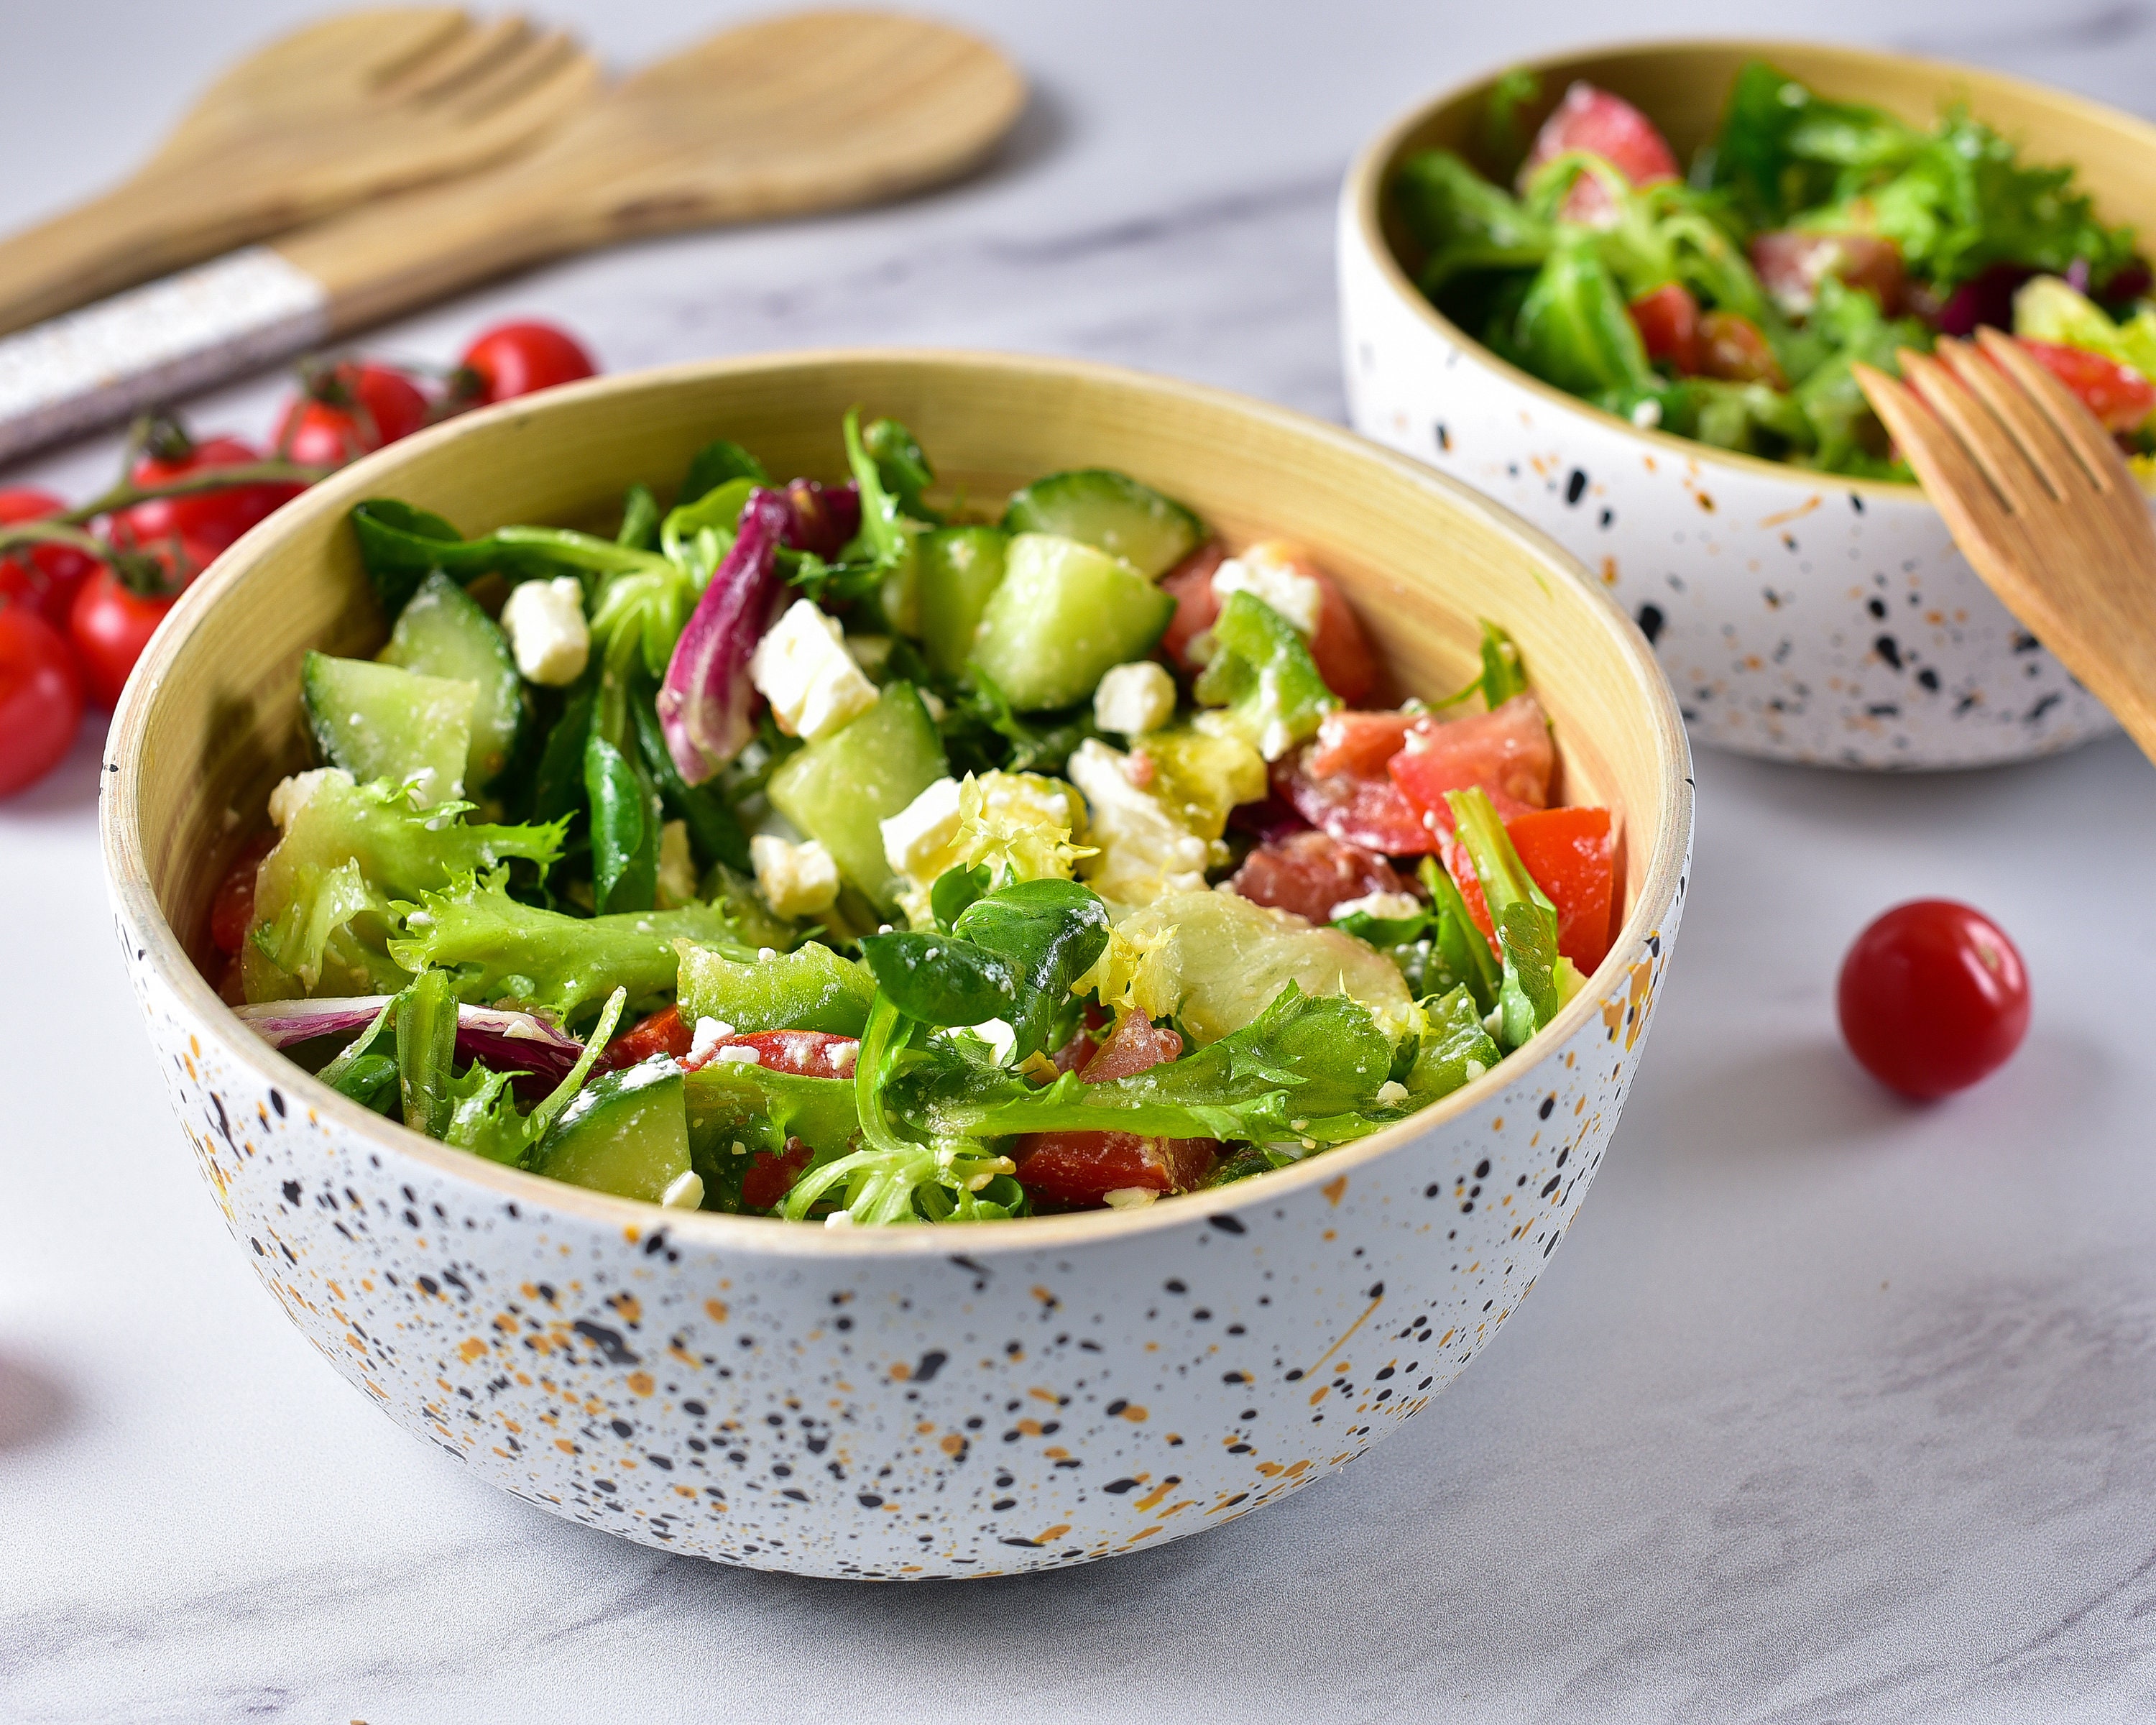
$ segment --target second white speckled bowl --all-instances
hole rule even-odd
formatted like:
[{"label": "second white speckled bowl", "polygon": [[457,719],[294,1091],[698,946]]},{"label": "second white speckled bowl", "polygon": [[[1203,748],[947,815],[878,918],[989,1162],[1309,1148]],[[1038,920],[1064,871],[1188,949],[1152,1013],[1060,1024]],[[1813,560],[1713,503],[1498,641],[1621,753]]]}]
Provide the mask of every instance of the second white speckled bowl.
[{"label": "second white speckled bowl", "polygon": [[[1422,104],[1370,143],[1348,176],[1338,212],[1338,266],[1347,396],[1356,429],[1484,490],[1543,528],[1585,563],[1653,639],[1697,741],[1773,758],[1864,768],[1966,768],[2052,753],[2116,729],[2111,716],[1989,592],[1916,487],[1836,479],[1636,428],[1513,367],[1453,326],[1416,290],[1383,195],[1404,157],[1426,146],[1466,150],[1493,80],[1485,77]],[[2075,162],[2107,218],[2156,228],[2156,127],[2075,97],[1972,69],[1820,44],[1707,41],[1573,53],[1535,63],[1547,108],[1578,78],[1630,99],[1661,125],[1683,159],[1712,131],[1738,66],[1763,57],[1830,96],[1876,105],[1925,124],[1953,97],[2025,145],[2035,160]]]},{"label": "second white speckled bowl", "polygon": [[[1209,391],[1094,367],[987,356],[873,353],[727,362],[593,382],[473,415],[401,443],[320,485],[242,542],[177,606],[130,682],[108,744],[102,826],[118,936],[185,1134],[239,1249],[291,1319],[360,1394],[482,1479],[585,1525],[724,1562],[836,1576],[975,1575],[1039,1568],[1137,1548],[1235,1518],[1342,1465],[1428,1403],[1495,1335],[1556,1247],[1604,1152],[1635,1069],[1681,910],[1692,817],[1686,745],[1668,688],[1637,632],[1552,546],[1466,489],[1331,427]],[[1555,719],[1563,770],[1577,797],[1620,809],[1625,910],[1609,957],[1548,1029],[1497,1070],[1394,1129],[1282,1172],[1146,1209],[953,1227],[844,1230],[645,1206],[496,1166],[405,1130],[341,1098],[250,1034],[198,974],[187,951],[224,861],[300,749],[296,665],[306,647],[362,651],[382,633],[344,521],[354,501],[393,495],[439,511],[470,532],[511,521],[592,519],[634,480],[667,480],[711,436],[738,439],[783,473],[831,475],[839,414],[855,403],[902,418],[974,497],[1063,466],[1116,465],[1186,499],[1236,542],[1270,531],[1310,542],[1358,604],[1396,679],[1450,689],[1473,664],[1478,613],[1508,624]]]}]

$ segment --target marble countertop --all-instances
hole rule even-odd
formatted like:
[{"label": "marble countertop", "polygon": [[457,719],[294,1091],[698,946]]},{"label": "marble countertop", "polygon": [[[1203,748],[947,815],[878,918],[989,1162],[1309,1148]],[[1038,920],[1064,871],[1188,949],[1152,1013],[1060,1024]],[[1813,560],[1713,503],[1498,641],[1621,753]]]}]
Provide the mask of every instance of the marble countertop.
[{"label": "marble countertop", "polygon": [[[2156,1137],[2146,1099],[2156,1060],[2140,967],[2156,967],[2156,773],[2120,739],[2025,768],[1894,780],[1702,757],[1695,889],[1653,1046],[1592,1201],[1502,1342],[1447,1396],[1363,1463],[1245,1522],[1149,1553],[1025,1580],[876,1588],[725,1570],[609,1540],[486,1489],[372,1412],[303,1345],[231,1246],[183,1152],[110,942],[95,829],[95,737],[50,781],[0,809],[0,904],[8,907],[0,1053],[0,1719],[1073,1719],[2101,1720],[2156,1713]],[[1424,90],[1518,54],[1621,33],[1632,22],[1573,0],[1514,11],[1349,0],[1327,7],[949,3],[1028,65],[1039,94],[1009,150],[973,183],[886,211],[631,247],[506,282],[378,332],[373,349],[440,362],[488,319],[530,311],[587,332],[610,370],[713,353],[860,341],[970,344],[1082,354],[1183,373],[1338,418],[1329,218],[1355,143]],[[313,9],[302,0],[213,0],[177,11],[79,0],[11,18],[0,228],[87,191],[131,160],[219,61]],[[1988,907],[2023,945],[2038,1001],[2029,1043],[2005,1074],[1948,1106],[1917,1111],[1871,1088],[1835,1040],[1830,989],[1845,942],[1881,907],[1938,894]],[[2050,17],[2006,0],[1828,1],[1803,13],[1802,31],[1985,62],[2155,113],[2156,18],[2143,5],[2073,0]],[[619,64],[664,51],[737,9],[660,0],[553,0]],[[1763,0],[1673,0],[1650,21],[1656,33],[1786,33],[1792,15]],[[260,432],[284,385],[263,377],[194,403],[198,425]],[[18,470],[80,493],[110,471],[109,439]]]}]

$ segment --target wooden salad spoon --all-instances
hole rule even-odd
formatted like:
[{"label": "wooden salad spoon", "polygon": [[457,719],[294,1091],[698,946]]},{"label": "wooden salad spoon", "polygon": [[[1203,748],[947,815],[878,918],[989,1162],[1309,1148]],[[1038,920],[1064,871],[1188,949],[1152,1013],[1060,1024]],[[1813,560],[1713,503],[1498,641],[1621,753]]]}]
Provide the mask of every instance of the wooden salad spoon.
[{"label": "wooden salad spoon", "polygon": [[2156,761],[2156,519],[2117,444],[2092,414],[2012,339],[1987,326],[1976,331],[1976,345],[1943,337],[1933,357],[1903,350],[1897,356],[1906,384],[1861,363],[1852,367],[1857,380],[1977,572],[2012,613],[2107,706],[2152,761]]},{"label": "wooden salad spoon", "polygon": [[881,12],[832,11],[786,15],[729,30],[633,75],[599,96],[526,153],[485,171],[377,202],[0,341],[0,459],[427,302],[490,277],[579,249],[679,229],[768,218],[892,199],[952,178],[982,163],[1016,121],[1026,99],[1024,77],[993,48],[948,27]]},{"label": "wooden salad spoon", "polygon": [[0,332],[16,328],[376,197],[480,167],[526,146],[587,101],[600,75],[595,59],[565,33],[512,15],[484,23],[452,7],[356,11],[290,33],[238,63],[210,86],[152,157],[131,177],[93,200],[0,242]]}]

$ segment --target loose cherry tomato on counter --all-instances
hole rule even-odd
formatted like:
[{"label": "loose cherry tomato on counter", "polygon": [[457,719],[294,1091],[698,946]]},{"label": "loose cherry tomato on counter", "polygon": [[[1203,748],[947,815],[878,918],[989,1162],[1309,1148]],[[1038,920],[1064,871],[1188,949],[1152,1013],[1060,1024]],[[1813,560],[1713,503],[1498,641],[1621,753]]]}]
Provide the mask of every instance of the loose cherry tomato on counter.
[{"label": "loose cherry tomato on counter", "polygon": [[1912,1098],[1932,1101],[1973,1085],[2003,1065],[2020,1045],[2027,1029],[2030,1008],[2029,984],[2021,957],[2007,936],[1978,911],[1949,900],[1922,900],[1896,906],[1867,927],[1850,949],[1840,973],[1837,996],[1841,1032],[1856,1060],[1882,1084]]},{"label": "loose cherry tomato on counter", "polygon": [[198,542],[182,540],[156,549],[167,571],[169,590],[147,593],[135,591],[108,565],[100,565],[80,588],[70,614],[69,632],[91,700],[106,707],[115,706],[136,661],[182,588],[216,557],[216,551]]},{"label": "loose cherry tomato on counter", "polygon": [[[0,596],[28,605],[54,629],[64,633],[76,592],[98,563],[96,559],[74,546],[54,542],[20,547],[0,560]],[[64,501],[53,494],[33,489],[0,490],[0,528],[57,516],[66,508]]]},{"label": "loose cherry tomato on counter", "polygon": [[405,372],[382,365],[344,361],[312,377],[306,392],[289,403],[280,422],[277,445],[294,462],[310,466],[340,466],[413,434],[425,425],[429,413],[427,398]]},{"label": "loose cherry tomato on counter", "polygon": [[29,606],[18,602],[0,602],[0,796],[10,795],[43,778],[68,752],[83,716],[84,701],[81,678],[65,639]]},{"label": "loose cherry tomato on counter", "polygon": [[495,326],[480,336],[465,352],[459,363],[475,376],[477,400],[487,403],[497,403],[595,375],[598,368],[583,346],[557,326],[538,321],[517,321]]},{"label": "loose cherry tomato on counter", "polygon": [[[124,547],[150,547],[177,539],[190,540],[213,553],[223,550],[304,488],[295,483],[277,482],[242,485],[149,501],[115,513],[110,530],[114,542]],[[130,473],[133,485],[154,487],[218,469],[254,465],[268,459],[251,444],[238,438],[221,437],[195,442],[169,422],[153,428],[148,451]]]}]

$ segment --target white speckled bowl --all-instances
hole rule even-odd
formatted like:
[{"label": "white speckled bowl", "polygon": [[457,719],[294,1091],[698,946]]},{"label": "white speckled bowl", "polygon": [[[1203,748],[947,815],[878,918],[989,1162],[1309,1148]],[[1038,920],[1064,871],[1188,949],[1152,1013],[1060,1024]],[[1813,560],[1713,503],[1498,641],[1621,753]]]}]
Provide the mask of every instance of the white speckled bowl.
[{"label": "white speckled bowl", "polygon": [[[584,1524],[717,1560],[812,1574],[874,1577],[1005,1574],[1119,1553],[1235,1517],[1342,1465],[1427,1403],[1496,1333],[1553,1250],[1608,1143],[1635,1066],[1679,916],[1692,816],[1686,751],[1673,698],[1638,632],[1552,545],[1466,488],[1334,429],[1218,393],[1080,364],[956,354],[875,353],[707,363],[583,384],[474,415],[409,439],[323,484],[249,536],[186,597],[146,655],[116,714],[105,775],[104,841],[120,940],[185,1133],[236,1241],[288,1315],[357,1389],[480,1477]],[[222,864],[300,752],[295,668],[305,647],[363,651],[383,632],[342,519],[356,500],[394,495],[440,511],[469,532],[512,520],[596,521],[633,480],[667,480],[712,435],[737,437],[783,472],[831,472],[839,415],[855,403],[901,416],[975,497],[1081,462],[1120,465],[1189,501],[1235,540],[1265,530],[1308,541],[1348,585],[1399,677],[1450,688],[1470,672],[1477,611],[1511,627],[1552,711],[1570,789],[1620,809],[1625,915],[1609,960],[1531,1049],[1408,1123],[1296,1168],[1141,1211],[865,1234],[645,1207],[487,1163],[404,1131],[336,1096],[251,1036],[198,975],[188,952]]]},{"label": "white speckled bowl", "polygon": [[[1384,192],[1406,156],[1436,146],[1468,153],[1493,78],[1484,77],[1421,105],[1369,144],[1347,177],[1339,211],[1337,261],[1350,421],[1366,434],[1424,460],[1512,506],[1581,558],[1650,634],[1697,741],[1765,757],[1863,768],[1969,767],[2055,752],[2116,728],[2108,713],[2010,615],[1954,547],[1942,518],[1914,486],[1839,480],[1634,427],[1515,368],[1452,326],[1414,286],[1411,244],[1389,218]],[[1705,41],[1573,53],[1537,62],[1545,110],[1578,78],[1631,100],[1661,126],[1682,160],[1713,131],[1738,67],[1761,56],[1830,96],[1873,104],[1924,124],[1952,97],[2026,145],[2036,160],[2076,162],[2105,218],[2156,232],[2156,127],[2067,95],[1973,69],[1820,44]]]}]

